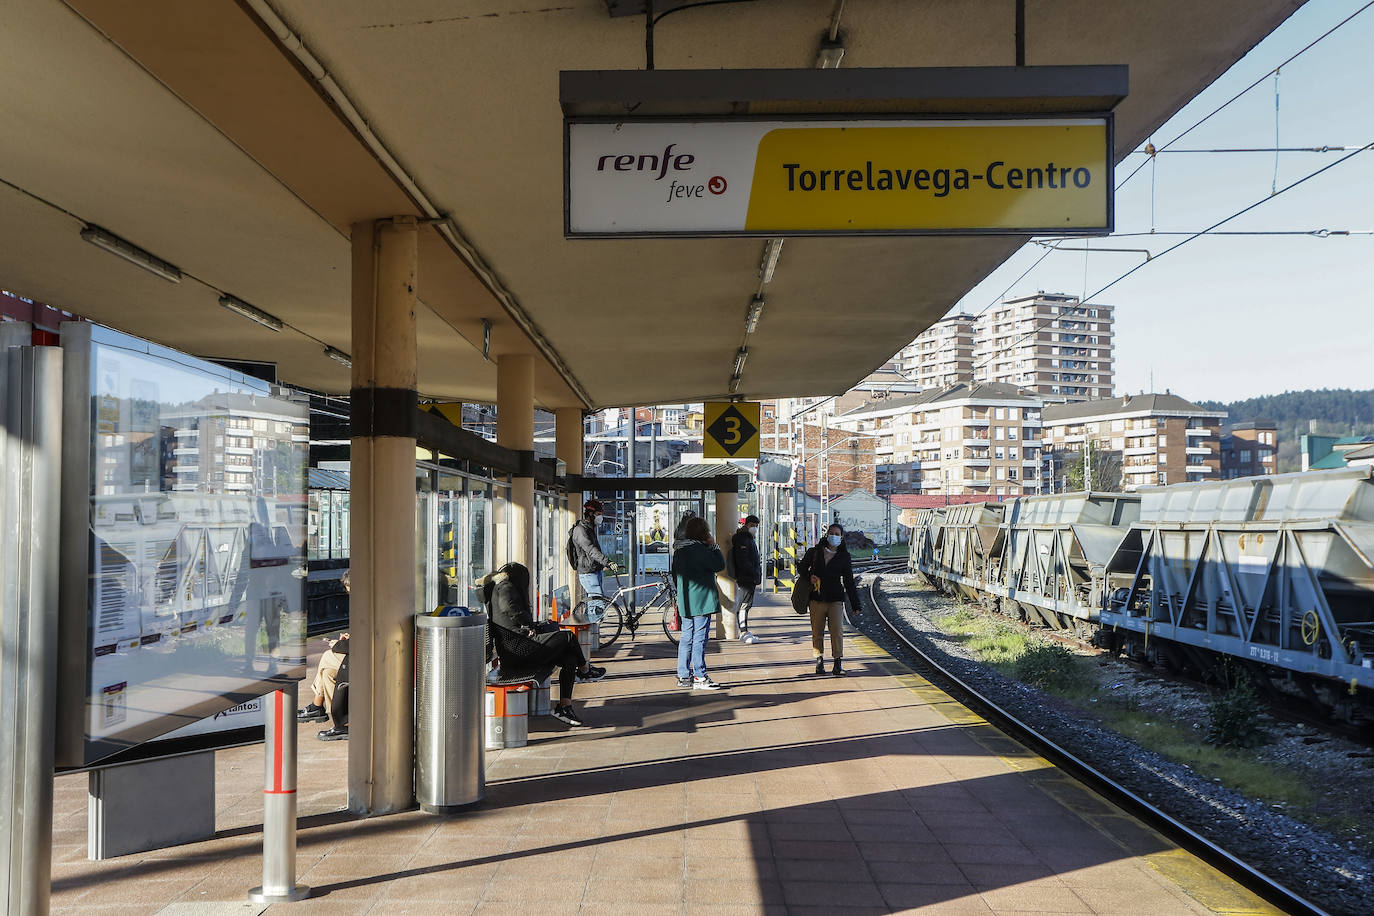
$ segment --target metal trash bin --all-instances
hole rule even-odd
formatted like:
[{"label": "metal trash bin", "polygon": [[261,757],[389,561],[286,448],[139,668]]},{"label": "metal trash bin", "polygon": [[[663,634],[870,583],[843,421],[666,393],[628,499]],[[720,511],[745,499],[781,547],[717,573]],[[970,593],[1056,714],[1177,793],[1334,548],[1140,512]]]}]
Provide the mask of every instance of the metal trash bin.
[{"label": "metal trash bin", "polygon": [[485,785],[483,735],[484,718],[486,614],[474,612],[464,616],[416,616],[416,798],[422,810],[441,814],[478,802],[484,797]]}]

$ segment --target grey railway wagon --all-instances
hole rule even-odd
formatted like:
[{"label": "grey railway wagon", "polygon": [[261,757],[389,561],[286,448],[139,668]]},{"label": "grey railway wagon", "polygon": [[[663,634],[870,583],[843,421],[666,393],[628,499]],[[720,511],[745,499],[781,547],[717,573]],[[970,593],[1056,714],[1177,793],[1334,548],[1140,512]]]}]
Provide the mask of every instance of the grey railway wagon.
[{"label": "grey railway wagon", "polygon": [[999,600],[1001,612],[1060,629],[1074,629],[1091,636],[1105,597],[1107,565],[1129,527],[1140,515],[1140,497],[1132,494],[1072,493],[1059,496],[1030,497],[1014,500],[1005,513],[1000,544],[988,581],[988,591]]},{"label": "grey railway wagon", "polygon": [[1353,468],[1206,483],[1194,483],[1142,490],[1140,520],[1131,526],[1107,566],[1112,592],[1101,616],[1103,626],[1116,629],[1128,652],[1158,656],[1159,652],[1220,653],[1254,662],[1258,671],[1280,670],[1301,675],[1304,690],[1324,689],[1324,701],[1342,705],[1360,689],[1374,686],[1374,468]]}]

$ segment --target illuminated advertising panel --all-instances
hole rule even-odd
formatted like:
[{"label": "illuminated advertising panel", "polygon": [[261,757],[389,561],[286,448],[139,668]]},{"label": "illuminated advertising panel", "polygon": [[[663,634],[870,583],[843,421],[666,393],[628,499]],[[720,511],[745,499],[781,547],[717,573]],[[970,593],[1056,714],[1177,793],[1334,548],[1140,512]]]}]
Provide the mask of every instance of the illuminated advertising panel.
[{"label": "illuminated advertising panel", "polygon": [[92,324],[68,324],[63,331],[65,393],[59,743],[59,764],[79,767],[200,722],[191,731],[247,724],[243,715],[214,716],[237,708],[247,713],[254,699],[304,675],[308,409],[277,388],[226,369]]}]

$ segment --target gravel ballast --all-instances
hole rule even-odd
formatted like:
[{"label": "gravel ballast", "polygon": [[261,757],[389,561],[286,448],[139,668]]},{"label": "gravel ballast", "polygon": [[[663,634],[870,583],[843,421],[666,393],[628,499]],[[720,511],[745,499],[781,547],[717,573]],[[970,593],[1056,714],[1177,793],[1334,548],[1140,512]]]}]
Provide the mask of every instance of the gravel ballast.
[{"label": "gravel ballast", "polygon": [[[1083,709],[1008,678],[976,660],[958,639],[942,633],[932,619],[952,612],[955,604],[912,578],[884,576],[875,590],[884,612],[923,653],[1022,722],[1201,835],[1331,913],[1374,913],[1374,859],[1367,854],[1372,838],[1366,833],[1345,842],[1263,801],[1249,798],[1106,728]],[[1256,758],[1311,777],[1322,811],[1374,824],[1374,769],[1363,746],[1320,734],[1310,727],[1273,721],[1266,723],[1271,742],[1251,752]],[[1208,694],[1201,688],[1169,682],[1137,671],[1122,663],[1105,660],[1097,667],[1102,689],[1130,699],[1138,708],[1192,728],[1206,727]],[[911,655],[872,615],[865,615],[859,628],[899,658]]]}]

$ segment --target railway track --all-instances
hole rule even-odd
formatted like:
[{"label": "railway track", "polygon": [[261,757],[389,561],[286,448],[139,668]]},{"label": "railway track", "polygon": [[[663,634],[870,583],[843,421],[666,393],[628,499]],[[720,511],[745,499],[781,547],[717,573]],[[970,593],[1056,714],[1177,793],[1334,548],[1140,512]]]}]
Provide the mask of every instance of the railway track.
[{"label": "railway track", "polygon": [[869,578],[866,584],[871,605],[886,631],[917,659],[917,672],[948,692],[1004,732],[1053,763],[1188,851],[1287,913],[1319,914],[1326,916],[1326,911],[1198,833],[1048,738],[988,698],[922,651],[885,612],[874,590],[884,573],[905,572],[905,564],[879,563],[862,570]]}]

